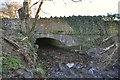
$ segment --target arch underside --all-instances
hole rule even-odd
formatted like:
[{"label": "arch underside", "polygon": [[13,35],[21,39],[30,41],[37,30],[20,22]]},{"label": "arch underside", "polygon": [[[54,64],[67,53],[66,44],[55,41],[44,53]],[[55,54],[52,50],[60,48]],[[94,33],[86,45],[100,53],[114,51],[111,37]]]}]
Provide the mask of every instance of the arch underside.
[{"label": "arch underside", "polygon": [[[34,35],[35,40],[36,39],[43,40],[47,41],[45,42],[49,44],[52,43],[54,43],[58,44],[58,43],[63,45],[66,46],[73,46],[78,45],[78,44],[71,35],[57,34],[38,34]],[[48,43],[49,41],[50,43]]]},{"label": "arch underside", "polygon": [[61,47],[62,46],[66,46],[64,43],[58,40],[52,38],[44,37],[40,37],[42,38],[37,38],[36,41],[35,45],[36,44],[40,46],[57,46]]}]

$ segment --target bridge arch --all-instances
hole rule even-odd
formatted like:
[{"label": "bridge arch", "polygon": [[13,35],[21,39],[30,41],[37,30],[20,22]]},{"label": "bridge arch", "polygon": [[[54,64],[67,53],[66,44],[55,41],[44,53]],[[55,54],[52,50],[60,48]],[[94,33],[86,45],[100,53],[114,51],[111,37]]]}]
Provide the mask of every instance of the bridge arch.
[{"label": "bridge arch", "polygon": [[45,37],[40,37],[42,38],[38,38],[37,37],[36,42],[35,44],[39,45],[39,47],[43,46],[41,47],[48,46],[59,46],[60,47],[66,45],[64,43],[60,41],[53,38]]},{"label": "bridge arch", "polygon": [[[34,38],[37,39],[39,38],[41,40],[46,40],[47,41],[47,39],[49,43],[51,40],[51,43],[54,43],[54,41],[57,45],[59,42],[59,46],[61,42],[62,46],[64,44],[66,46],[72,46],[79,45],[78,42],[76,42],[74,37],[70,35],[62,34],[47,34],[43,33],[39,34],[41,33],[36,34],[38,33],[34,34]],[[47,43],[48,42],[46,42],[46,43]]]}]

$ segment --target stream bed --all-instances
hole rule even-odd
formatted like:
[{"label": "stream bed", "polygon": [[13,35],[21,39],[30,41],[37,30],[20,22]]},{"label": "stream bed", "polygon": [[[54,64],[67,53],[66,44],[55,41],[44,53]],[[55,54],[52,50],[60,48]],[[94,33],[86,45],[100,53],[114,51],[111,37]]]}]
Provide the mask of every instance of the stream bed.
[{"label": "stream bed", "polygon": [[64,49],[54,46],[47,46],[45,47],[39,47],[38,53],[39,57],[39,59],[40,59],[42,63],[48,71],[47,74],[49,78],[118,78],[118,71],[119,66],[115,60],[111,60],[111,63],[109,64],[105,64],[107,63],[102,62],[104,58],[107,53],[100,54],[102,50],[98,50],[97,52],[94,51],[98,49],[96,48],[91,49],[91,51],[85,55],[81,55],[78,53],[70,52]]}]

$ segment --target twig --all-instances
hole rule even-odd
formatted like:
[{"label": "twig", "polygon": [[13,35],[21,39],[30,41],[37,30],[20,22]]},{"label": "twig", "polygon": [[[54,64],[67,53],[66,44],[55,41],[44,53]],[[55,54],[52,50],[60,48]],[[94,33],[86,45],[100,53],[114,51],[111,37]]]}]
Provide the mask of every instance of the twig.
[{"label": "twig", "polygon": [[[116,47],[110,56],[109,56],[103,61],[101,62],[104,64],[108,65],[110,62],[112,58],[112,57],[118,49],[118,46],[116,46]],[[107,60],[108,60],[108,61],[107,62]],[[106,63],[105,64],[105,62],[106,62]]]},{"label": "twig", "polygon": [[107,51],[113,47],[118,45],[117,44],[116,42],[103,50]]},{"label": "twig", "polygon": [[27,36],[25,37],[20,41],[23,41],[29,38]]},{"label": "twig", "polygon": [[114,36],[109,36],[111,37],[108,37],[104,39],[103,38],[103,42],[105,42],[112,38]]}]

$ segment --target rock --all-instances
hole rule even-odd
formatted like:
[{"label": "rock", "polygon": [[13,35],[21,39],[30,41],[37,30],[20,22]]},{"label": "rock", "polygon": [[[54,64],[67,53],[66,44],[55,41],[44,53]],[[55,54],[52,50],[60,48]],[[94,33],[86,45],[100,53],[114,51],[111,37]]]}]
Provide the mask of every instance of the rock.
[{"label": "rock", "polygon": [[77,68],[73,67],[70,69],[70,72],[72,76],[72,78],[80,78],[81,77],[80,72]]},{"label": "rock", "polygon": [[71,73],[70,69],[67,65],[63,63],[59,63],[59,67],[60,71],[62,71],[66,77],[70,77],[71,75]]},{"label": "rock", "polygon": [[72,63],[67,63],[66,65],[70,68],[71,68],[76,64]]},{"label": "rock", "polygon": [[118,75],[117,69],[112,69],[114,70],[110,69],[106,70],[108,69],[102,69],[98,67],[99,66],[94,64],[96,63],[94,63],[90,65],[85,67],[83,64],[79,63],[69,63],[65,64],[59,63],[58,69],[57,69],[51,72],[53,73],[50,74],[50,78],[54,78],[52,77],[57,78],[117,78],[118,77],[117,73]]},{"label": "rock", "polygon": [[61,72],[62,71],[69,72],[69,68],[66,64],[62,63],[59,63],[58,66]]},{"label": "rock", "polygon": [[56,72],[50,77],[59,78],[66,78],[65,74],[66,73],[62,72],[58,71],[60,72]]},{"label": "rock", "polygon": [[22,76],[23,75],[23,71],[17,70],[16,72],[16,76]]},{"label": "rock", "polygon": [[26,78],[33,78],[33,72],[30,70],[25,70],[23,73],[23,77]]},{"label": "rock", "polygon": [[79,69],[81,69],[85,67],[82,63],[75,63],[73,67]]},{"label": "rock", "polygon": [[91,67],[88,71],[88,73],[93,75],[95,70],[96,70],[96,69],[92,67],[92,69]]},{"label": "rock", "polygon": [[90,54],[91,53],[96,54],[100,54],[104,53],[105,49],[104,51],[104,48],[100,48],[98,47],[99,48],[95,48],[89,49],[91,50],[87,53]]},{"label": "rock", "polygon": [[[60,68],[55,71],[52,71],[52,74],[50,75],[51,77],[60,78],[79,78],[79,74],[76,68],[74,68],[70,66],[70,68],[66,65],[68,64],[65,64],[59,63],[59,66],[58,67]],[[70,65],[70,64],[69,63],[69,65]],[[72,63],[72,65],[73,65],[73,64]]]},{"label": "rock", "polygon": [[79,53],[80,51],[79,50],[75,50],[75,53]]}]

